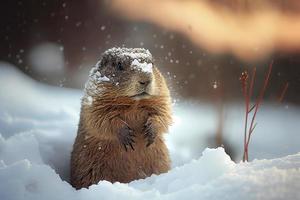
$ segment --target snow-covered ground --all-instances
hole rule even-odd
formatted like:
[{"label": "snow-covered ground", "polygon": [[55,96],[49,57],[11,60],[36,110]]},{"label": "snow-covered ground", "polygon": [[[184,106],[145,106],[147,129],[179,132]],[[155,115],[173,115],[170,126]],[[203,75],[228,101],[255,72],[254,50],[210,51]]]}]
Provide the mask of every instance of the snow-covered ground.
[{"label": "snow-covered ground", "polygon": [[[264,105],[258,115],[258,126],[254,133],[250,147],[250,158],[267,159],[269,160],[255,160],[248,163],[234,163],[222,148],[212,149],[205,149],[208,140],[213,137],[217,126],[217,113],[214,105],[200,104],[188,102],[181,102],[174,106],[174,112],[175,122],[166,139],[171,155],[173,168],[170,172],[158,176],[154,175],[144,180],[138,180],[128,184],[112,183],[104,181],[87,189],[76,190],[72,188],[68,182],[70,153],[75,136],[79,118],[80,102],[83,91],[48,86],[35,82],[7,63],[0,63],[0,196],[0,200],[33,199],[121,199],[213,199],[300,199],[300,138],[299,129],[300,109],[289,105]],[[239,104],[225,105],[224,136],[236,153],[237,159],[241,157],[243,126],[243,106]]]}]

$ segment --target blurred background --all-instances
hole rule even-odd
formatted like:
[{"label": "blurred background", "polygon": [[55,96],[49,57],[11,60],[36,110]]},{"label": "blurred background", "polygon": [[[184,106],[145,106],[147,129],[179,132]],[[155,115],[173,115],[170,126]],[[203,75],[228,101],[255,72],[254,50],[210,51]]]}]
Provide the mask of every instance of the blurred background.
[{"label": "blurred background", "polygon": [[[243,96],[239,78],[244,71],[250,71],[257,66],[257,74],[254,86],[254,95],[252,101],[257,96],[263,83],[264,77],[269,65],[273,61],[273,69],[265,97],[266,101],[273,103],[279,102],[282,108],[286,109],[300,104],[300,0],[138,0],[87,0],[83,1],[59,0],[12,0],[1,2],[0,35],[0,60],[14,65],[27,75],[40,82],[61,87],[83,89],[89,70],[100,58],[102,52],[109,48],[121,46],[128,47],[142,47],[150,50],[158,67],[166,77],[171,89],[174,101],[208,103],[213,106],[210,110],[216,110],[215,125],[213,136],[207,143],[219,146],[227,143],[222,138],[224,120],[229,118],[223,108],[238,101],[242,106]],[[235,109],[240,113],[237,118],[242,121],[236,124],[242,126],[243,110]],[[290,136],[286,144],[294,144],[295,150],[298,145]],[[197,125],[198,115],[185,114],[196,119]],[[235,157],[229,146],[227,150]],[[204,108],[199,113],[205,112]],[[240,139],[237,143],[242,144]],[[271,119],[269,125],[273,123]]]},{"label": "blurred background", "polygon": [[13,0],[1,2],[0,35],[0,60],[14,64],[25,73],[39,81],[54,85],[75,88],[82,88],[86,80],[89,69],[100,57],[102,52],[108,48],[118,46],[147,48],[152,52],[160,69],[171,82],[173,95],[177,99],[192,99],[198,101],[210,101],[215,100],[230,101],[242,98],[239,77],[242,71],[258,67],[258,74],[256,86],[260,88],[264,73],[273,59],[274,65],[270,86],[265,97],[275,102],[285,84],[289,81],[289,87],[285,96],[284,101],[296,104],[300,103],[300,7],[300,2],[296,0],[150,0],[92,0],[80,1],[46,0],[42,1],[32,0]]}]

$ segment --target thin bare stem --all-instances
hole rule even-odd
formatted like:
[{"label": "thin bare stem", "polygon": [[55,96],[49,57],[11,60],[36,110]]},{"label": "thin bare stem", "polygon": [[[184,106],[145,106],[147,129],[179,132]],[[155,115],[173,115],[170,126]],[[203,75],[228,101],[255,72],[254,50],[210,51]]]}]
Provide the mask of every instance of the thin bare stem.
[{"label": "thin bare stem", "polygon": [[256,127],[258,123],[255,123],[253,127],[250,131],[250,134],[252,134],[252,133]]},{"label": "thin bare stem", "polygon": [[[253,94],[253,91],[255,79],[256,73],[256,67],[254,67],[251,75],[251,81],[250,86],[249,93],[248,97],[249,95],[249,98],[250,100]],[[255,105],[253,105],[250,109],[249,111],[248,109],[248,113],[250,113],[255,107]]]},{"label": "thin bare stem", "polygon": [[254,67],[251,75],[251,80],[249,92],[249,98],[251,98],[253,94],[254,83],[256,74],[256,67]]},{"label": "thin bare stem", "polygon": [[254,110],[254,109],[256,105],[254,104],[250,109],[248,112],[249,113]]},{"label": "thin bare stem", "polygon": [[280,94],[278,99],[278,103],[281,103],[282,102],[284,98],[286,93],[289,86],[289,82],[286,82]]},{"label": "thin bare stem", "polygon": [[244,137],[244,151],[243,160],[244,162],[246,158],[245,155],[245,150],[247,142],[246,138],[247,138],[248,119],[249,102],[248,89],[248,74],[247,72],[243,72],[240,78],[240,80],[242,84],[242,90],[245,101],[245,120]]},{"label": "thin bare stem", "polygon": [[249,100],[249,96],[247,94],[247,88],[245,88],[244,91],[245,103],[246,101],[245,106],[245,120],[244,135],[244,153],[243,160],[244,162],[246,158],[245,157],[245,149],[247,142],[246,137],[247,139],[247,132],[248,122],[248,118],[249,102],[248,104]]},{"label": "thin bare stem", "polygon": [[247,150],[249,145],[251,135],[255,127],[254,126],[255,119],[257,114],[257,112],[264,96],[265,92],[269,82],[271,73],[272,71],[273,66],[273,62],[270,63],[269,68],[266,76],[264,80],[264,84],[260,92],[259,98],[258,96],[255,106],[255,109],[251,122],[249,129],[249,132],[247,142]]},{"label": "thin bare stem", "polygon": [[[256,105],[255,105],[250,108],[250,103],[251,97],[253,93],[254,84],[256,72],[256,68],[254,67],[252,72],[251,77],[250,85],[248,85],[248,73],[246,72],[242,73],[242,75],[240,78],[241,82],[242,80],[242,85],[243,93],[245,100],[245,118],[244,137],[244,151],[243,160],[244,162],[248,160],[248,145],[247,137],[248,125],[249,113],[254,109]],[[249,132],[248,135],[250,134]]]}]

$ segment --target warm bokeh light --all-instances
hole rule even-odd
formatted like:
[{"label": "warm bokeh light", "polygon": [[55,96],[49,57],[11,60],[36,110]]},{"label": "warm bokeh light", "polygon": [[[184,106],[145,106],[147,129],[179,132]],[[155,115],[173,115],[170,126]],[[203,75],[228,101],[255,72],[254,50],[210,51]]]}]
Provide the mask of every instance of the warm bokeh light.
[{"label": "warm bokeh light", "polygon": [[[235,10],[213,5],[207,1],[203,1],[189,0],[185,1],[173,0],[114,0],[110,2],[111,10],[132,20],[146,21],[183,34],[196,44],[205,49],[213,53],[222,53],[231,52],[238,57],[247,61],[263,58],[275,50],[287,52],[300,50],[300,14],[286,12],[261,4],[258,10]],[[253,4],[258,3],[253,0]]]}]

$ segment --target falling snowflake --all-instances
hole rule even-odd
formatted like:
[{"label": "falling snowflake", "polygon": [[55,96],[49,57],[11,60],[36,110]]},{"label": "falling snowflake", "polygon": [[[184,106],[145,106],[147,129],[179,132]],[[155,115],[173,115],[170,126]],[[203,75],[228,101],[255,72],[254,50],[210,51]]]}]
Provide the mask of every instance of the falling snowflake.
[{"label": "falling snowflake", "polygon": [[101,31],[104,31],[106,28],[107,27],[103,25],[100,27]]},{"label": "falling snowflake", "polygon": [[217,89],[218,87],[219,86],[217,81],[214,81],[212,87],[213,85],[213,89]]}]

